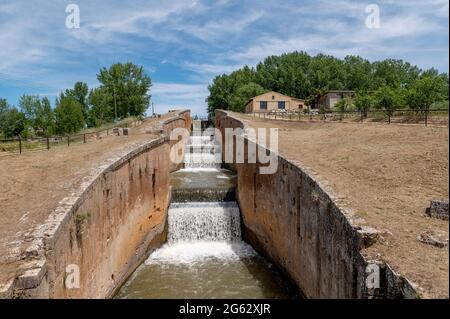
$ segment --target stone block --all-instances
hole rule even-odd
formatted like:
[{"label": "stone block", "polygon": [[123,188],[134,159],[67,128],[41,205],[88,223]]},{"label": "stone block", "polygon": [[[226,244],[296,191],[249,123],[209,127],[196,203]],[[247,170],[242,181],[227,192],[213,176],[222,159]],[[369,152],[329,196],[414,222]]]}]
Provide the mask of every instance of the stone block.
[{"label": "stone block", "polygon": [[440,219],[445,220],[449,220],[449,205],[448,201],[440,200],[432,200],[430,204],[430,207],[426,209],[426,214],[430,216],[431,217]]}]

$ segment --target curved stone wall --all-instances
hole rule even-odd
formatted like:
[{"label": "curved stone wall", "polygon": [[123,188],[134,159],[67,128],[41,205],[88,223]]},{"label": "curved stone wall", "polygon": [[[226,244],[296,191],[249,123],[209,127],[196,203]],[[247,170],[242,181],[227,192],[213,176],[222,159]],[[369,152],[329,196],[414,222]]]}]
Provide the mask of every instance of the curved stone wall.
[{"label": "curved stone wall", "polygon": [[[259,174],[260,164],[248,163],[246,148],[243,164],[234,163],[229,166],[237,172],[237,200],[241,210],[244,227],[244,236],[257,250],[275,263],[296,285],[305,298],[398,298],[417,297],[417,293],[409,282],[392,271],[390,267],[382,261],[366,261],[362,251],[377,239],[377,231],[360,224],[357,216],[338,205],[336,199],[326,185],[305,168],[278,155],[278,169],[275,174],[265,175]],[[246,124],[228,113],[218,110],[215,117],[216,128],[221,131],[223,142],[225,139],[225,128],[239,128],[246,129]],[[379,288],[373,289],[366,285],[366,281],[372,269],[369,265],[379,265]],[[255,142],[245,138],[245,145]]]},{"label": "curved stone wall", "polygon": [[[150,251],[163,243],[166,237],[165,224],[170,198],[169,174],[171,170],[169,155],[170,143],[167,135],[175,126],[190,129],[190,111],[175,112],[172,118],[161,123],[163,136],[110,159],[107,163],[100,164],[92,174],[86,177],[81,187],[61,202],[59,207],[49,215],[47,222],[35,231],[33,245],[23,256],[28,262],[27,270],[13,281],[4,297],[17,298],[100,298],[111,297],[115,291],[147,256]],[[79,270],[79,282],[72,280]]]}]

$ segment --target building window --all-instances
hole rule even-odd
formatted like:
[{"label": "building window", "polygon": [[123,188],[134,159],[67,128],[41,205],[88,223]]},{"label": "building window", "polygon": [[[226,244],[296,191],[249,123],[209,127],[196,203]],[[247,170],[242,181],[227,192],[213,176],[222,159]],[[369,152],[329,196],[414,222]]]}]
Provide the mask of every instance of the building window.
[{"label": "building window", "polygon": [[276,99],[275,98],[275,96],[272,96],[272,100]]},{"label": "building window", "polygon": [[285,101],[279,101],[278,104],[278,109],[285,109]]},{"label": "building window", "polygon": [[263,110],[263,109],[266,110],[267,108],[267,101],[260,101],[260,109]]}]

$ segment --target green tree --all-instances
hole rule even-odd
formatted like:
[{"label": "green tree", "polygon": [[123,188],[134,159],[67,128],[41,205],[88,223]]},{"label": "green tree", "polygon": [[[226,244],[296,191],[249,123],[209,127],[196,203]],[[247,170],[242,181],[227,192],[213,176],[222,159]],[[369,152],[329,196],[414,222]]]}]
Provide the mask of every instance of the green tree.
[{"label": "green tree", "polygon": [[98,79],[101,84],[102,92],[111,95],[113,103],[115,118],[117,114],[117,119],[122,119],[129,116],[140,116],[144,115],[149,106],[151,96],[149,95],[149,91],[152,84],[149,76],[145,74],[144,69],[129,62],[124,64],[120,63],[113,64],[109,69],[105,68],[102,68],[97,76]]},{"label": "green tree", "polygon": [[426,73],[425,75],[421,76],[419,80],[416,81],[408,91],[406,101],[409,107],[414,110],[421,113],[427,113],[432,105],[436,102],[441,101],[448,99],[448,80],[444,76],[440,76],[436,74]]},{"label": "green tree", "polygon": [[331,56],[320,54],[311,59],[311,62],[308,69],[308,78],[310,79],[312,87],[315,88],[327,91],[328,90],[341,90],[346,89],[345,84],[345,72],[344,65],[343,61]]},{"label": "green tree", "polygon": [[350,90],[369,90],[371,86],[372,66],[370,62],[358,56],[348,56],[344,58],[344,62],[345,80],[344,85],[345,89]]},{"label": "green tree", "polygon": [[355,106],[358,111],[362,112],[364,117],[367,117],[367,112],[375,107],[376,102],[373,96],[363,91],[361,91],[356,94],[354,101]]},{"label": "green tree", "polygon": [[252,76],[257,80],[252,80],[266,89],[279,92],[288,95],[301,98],[305,98],[309,95],[312,88],[311,80],[308,73],[310,69],[312,59],[306,52],[300,51],[302,52],[293,52],[288,54],[284,54],[280,56],[271,56],[267,58],[261,63],[258,64],[256,68],[256,73]]},{"label": "green tree", "polygon": [[230,107],[231,110],[239,112],[245,112],[245,105],[252,97],[268,92],[258,84],[251,82],[252,83],[245,84],[239,87],[231,98]]},{"label": "green tree", "polygon": [[105,92],[106,88],[97,88],[90,91],[89,97],[89,103],[91,106],[90,111],[90,115],[89,117],[92,125],[97,127],[106,123],[112,122],[114,118],[114,111],[112,106],[113,104],[113,97],[107,92]]},{"label": "green tree", "polygon": [[30,126],[35,130],[36,130],[35,125],[36,120],[38,111],[41,102],[39,96],[35,95],[29,95],[23,94],[19,99],[19,107],[22,113],[24,114],[27,121]]},{"label": "green tree", "polygon": [[87,84],[83,82],[76,82],[73,89],[68,89],[65,91],[65,95],[73,98],[79,102],[82,106],[83,114],[86,124],[90,125],[89,124],[89,106],[88,99],[89,89]]},{"label": "green tree", "polygon": [[19,102],[19,106],[26,119],[27,123],[33,130],[34,134],[41,135],[53,134],[55,124],[53,111],[51,107],[49,99],[46,97],[40,99],[39,96],[25,95],[21,95]]},{"label": "green tree", "polygon": [[386,85],[395,88],[406,88],[416,81],[419,76],[421,71],[417,66],[414,66],[409,63],[402,60],[386,59],[388,60],[378,61],[373,63],[373,79],[374,87],[371,89],[376,89],[384,85]]},{"label": "green tree", "polygon": [[230,108],[231,102],[231,98],[234,92],[234,88],[233,81],[230,76],[226,75],[217,76],[213,81],[213,84],[209,85],[208,88],[211,94],[207,97],[206,101],[208,105],[208,113],[213,116],[215,109],[224,109],[226,110]]},{"label": "green tree", "polygon": [[70,133],[68,134],[75,133],[84,127],[84,119],[83,115],[82,106],[74,97],[65,96],[62,94],[60,98],[57,100],[55,109],[56,131],[58,134]]},{"label": "green tree", "polygon": [[9,109],[9,105],[6,99],[0,98],[0,114],[4,112],[8,109]]},{"label": "green tree", "polygon": [[321,54],[312,57],[305,52],[293,52],[277,56],[269,56],[262,62],[257,64],[256,69],[246,66],[229,74],[224,74],[216,77],[208,88],[210,93],[206,100],[209,114],[213,114],[216,109],[231,109],[236,108],[237,92],[242,86],[254,83],[268,91],[276,91],[297,98],[305,99],[310,107],[317,108],[320,97],[327,91],[332,90],[376,91],[381,88],[379,95],[383,92],[388,93],[388,87],[396,91],[400,98],[397,102],[402,102],[404,91],[410,89],[420,77],[427,75],[438,76],[445,79],[448,87],[448,75],[442,74],[433,69],[422,72],[418,67],[401,60],[388,59],[371,63],[367,60],[357,56],[348,56],[343,59]]},{"label": "green tree", "polygon": [[38,124],[42,130],[45,136],[46,135],[51,135],[55,133],[55,115],[53,111],[51,106],[50,101],[47,97],[44,97],[41,101],[41,105],[37,112],[37,120],[39,124]]},{"label": "green tree", "polygon": [[21,135],[22,136],[26,135],[26,119],[23,113],[19,111],[14,107],[9,107],[6,109],[5,107],[0,114],[0,132],[6,137],[13,137]]},{"label": "green tree", "polygon": [[382,85],[375,93],[376,102],[375,107],[383,111],[387,116],[392,116],[395,110],[403,107],[405,102],[404,99],[404,92],[400,89],[396,89],[391,87],[387,85]]}]

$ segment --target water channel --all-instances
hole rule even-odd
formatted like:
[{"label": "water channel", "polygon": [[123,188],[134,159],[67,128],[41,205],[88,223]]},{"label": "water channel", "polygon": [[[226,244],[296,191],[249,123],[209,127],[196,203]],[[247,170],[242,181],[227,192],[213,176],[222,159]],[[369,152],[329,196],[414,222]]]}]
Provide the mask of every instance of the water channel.
[{"label": "water channel", "polygon": [[192,136],[187,146],[190,150],[185,159],[185,168],[171,174],[172,200],[168,213],[168,240],[163,246],[152,253],[149,257],[132,275],[117,293],[116,298],[273,298],[296,298],[294,291],[284,280],[278,270],[241,238],[241,221],[239,208],[234,199],[235,175],[230,171],[221,168],[221,164],[215,160],[220,154],[220,147],[211,136]]}]

